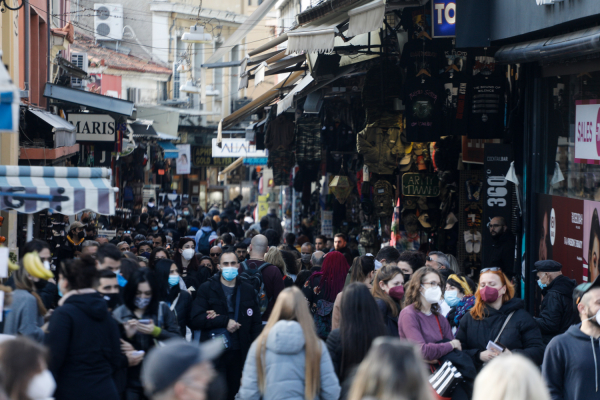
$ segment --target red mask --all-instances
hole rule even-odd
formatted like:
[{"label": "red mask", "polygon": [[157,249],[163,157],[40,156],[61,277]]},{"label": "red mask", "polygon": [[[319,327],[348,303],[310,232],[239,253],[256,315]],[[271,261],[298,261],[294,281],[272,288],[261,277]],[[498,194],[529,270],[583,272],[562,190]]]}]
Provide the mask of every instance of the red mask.
[{"label": "red mask", "polygon": [[489,286],[487,286],[482,289],[480,289],[480,293],[481,297],[482,300],[487,303],[491,303],[495,302],[498,298],[499,297],[499,293],[498,289],[493,288]]},{"label": "red mask", "polygon": [[401,285],[394,287],[389,290],[389,296],[398,301],[400,301],[403,299],[404,293],[404,287]]}]

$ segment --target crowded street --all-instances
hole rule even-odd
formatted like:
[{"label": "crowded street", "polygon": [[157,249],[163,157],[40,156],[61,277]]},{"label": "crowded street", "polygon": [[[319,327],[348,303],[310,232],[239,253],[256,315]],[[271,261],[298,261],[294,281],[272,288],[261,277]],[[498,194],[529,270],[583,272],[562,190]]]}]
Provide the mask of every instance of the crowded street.
[{"label": "crowded street", "polygon": [[0,0],[0,393],[1,400],[600,400],[600,0],[116,0],[108,4],[85,0]]}]

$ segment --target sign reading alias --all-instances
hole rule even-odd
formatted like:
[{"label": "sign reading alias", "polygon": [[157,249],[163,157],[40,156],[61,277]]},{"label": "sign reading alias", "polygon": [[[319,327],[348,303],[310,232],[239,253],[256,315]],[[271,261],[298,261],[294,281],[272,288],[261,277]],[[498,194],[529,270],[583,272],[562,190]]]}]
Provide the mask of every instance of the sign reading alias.
[{"label": "sign reading alias", "polygon": [[68,121],[76,127],[76,141],[115,141],[117,129],[115,121],[111,116],[104,114],[89,114],[68,114]]},{"label": "sign reading alias", "polygon": [[600,164],[600,100],[576,100],[575,125],[575,163]]},{"label": "sign reading alias", "polygon": [[434,0],[432,3],[432,37],[455,37],[456,35],[455,31],[456,17],[456,0]]},{"label": "sign reading alias", "polygon": [[267,157],[265,150],[257,150],[255,145],[251,145],[246,139],[238,138],[222,139],[222,143],[221,147],[217,147],[217,138],[212,138],[212,157],[216,157],[220,158],[227,157]]}]

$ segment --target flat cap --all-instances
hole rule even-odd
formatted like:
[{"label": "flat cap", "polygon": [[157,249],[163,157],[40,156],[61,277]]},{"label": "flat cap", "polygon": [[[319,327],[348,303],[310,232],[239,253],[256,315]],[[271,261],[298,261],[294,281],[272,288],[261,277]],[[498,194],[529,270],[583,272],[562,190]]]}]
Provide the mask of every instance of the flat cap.
[{"label": "flat cap", "polygon": [[553,260],[541,260],[534,263],[535,268],[537,268],[532,272],[557,272],[561,270],[563,266],[559,263]]}]

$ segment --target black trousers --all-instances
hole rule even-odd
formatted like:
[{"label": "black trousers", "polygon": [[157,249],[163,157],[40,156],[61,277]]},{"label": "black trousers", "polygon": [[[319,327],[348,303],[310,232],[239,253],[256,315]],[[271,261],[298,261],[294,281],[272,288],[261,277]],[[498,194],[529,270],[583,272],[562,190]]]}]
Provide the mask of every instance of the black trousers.
[{"label": "black trousers", "polygon": [[218,372],[224,376],[227,384],[227,400],[234,400],[236,395],[238,392],[240,387],[243,368],[244,366],[245,360],[242,356],[242,350],[227,350],[220,358],[216,364]]}]

